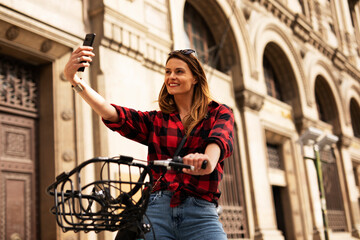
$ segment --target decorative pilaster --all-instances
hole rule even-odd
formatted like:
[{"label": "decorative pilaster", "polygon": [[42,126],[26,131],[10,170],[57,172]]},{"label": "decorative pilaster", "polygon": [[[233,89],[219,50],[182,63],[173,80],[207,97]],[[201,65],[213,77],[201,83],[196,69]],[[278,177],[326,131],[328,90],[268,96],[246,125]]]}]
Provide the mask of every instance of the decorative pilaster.
[{"label": "decorative pilaster", "polygon": [[[353,139],[349,135],[341,134],[337,145],[340,151],[341,158],[343,163],[344,171],[347,174],[344,174],[345,181],[344,181],[347,185],[346,189],[349,189],[347,198],[348,198],[350,203],[349,205],[349,209],[351,225],[352,230],[351,231],[352,236],[356,238],[360,238],[360,216],[359,211],[360,213],[358,201],[359,195],[358,187],[355,180],[356,178],[358,179],[360,175],[360,171],[359,166],[354,165],[352,157],[349,148],[351,147]],[[356,171],[353,170],[355,166]]]},{"label": "decorative pilaster", "polygon": [[283,240],[284,238],[280,231],[277,228],[275,211],[272,199],[273,199],[271,185],[269,181],[268,174],[266,151],[265,136],[259,112],[262,108],[264,104],[264,96],[250,90],[244,89],[235,92],[236,101],[240,109],[243,120],[244,137],[246,135],[245,144],[245,148],[248,158],[248,166],[250,186],[251,186],[252,209],[254,216],[255,234],[254,239],[259,240]]}]

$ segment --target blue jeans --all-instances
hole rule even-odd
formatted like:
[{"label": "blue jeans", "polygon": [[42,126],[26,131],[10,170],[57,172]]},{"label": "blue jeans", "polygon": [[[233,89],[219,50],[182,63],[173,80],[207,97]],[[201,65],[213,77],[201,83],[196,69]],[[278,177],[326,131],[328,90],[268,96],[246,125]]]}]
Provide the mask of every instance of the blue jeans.
[{"label": "blue jeans", "polygon": [[[174,208],[170,208],[170,200],[172,196],[172,193],[168,191],[161,191],[151,194],[148,208],[146,214],[150,221],[153,228],[150,232],[145,235],[146,240],[215,240],[226,240],[227,238],[222,226],[218,219],[218,215],[216,209],[215,204],[204,200],[192,197],[187,197],[185,201],[180,205]],[[145,223],[149,223],[149,220],[145,217],[144,219]],[[155,234],[155,239],[154,237],[153,230]]]}]

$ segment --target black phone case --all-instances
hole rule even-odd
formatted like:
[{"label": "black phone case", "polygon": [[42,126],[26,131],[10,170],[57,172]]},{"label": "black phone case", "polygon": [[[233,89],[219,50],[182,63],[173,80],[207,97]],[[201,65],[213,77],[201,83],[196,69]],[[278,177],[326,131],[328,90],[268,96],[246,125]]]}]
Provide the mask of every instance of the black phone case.
[{"label": "black phone case", "polygon": [[[91,34],[86,34],[83,44],[83,46],[92,46],[96,35],[95,33],[89,33]],[[80,67],[77,71],[82,72],[84,72],[85,68],[84,67]],[[82,62],[84,62],[83,60]]]}]

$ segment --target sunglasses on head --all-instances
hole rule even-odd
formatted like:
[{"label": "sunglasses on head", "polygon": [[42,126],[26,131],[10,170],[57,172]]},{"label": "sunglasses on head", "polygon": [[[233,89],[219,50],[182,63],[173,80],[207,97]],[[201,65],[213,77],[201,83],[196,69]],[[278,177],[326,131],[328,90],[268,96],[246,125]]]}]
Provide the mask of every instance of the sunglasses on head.
[{"label": "sunglasses on head", "polygon": [[176,50],[169,53],[169,55],[171,55],[175,53],[180,53],[184,55],[188,55],[192,53],[195,53],[195,50],[191,49],[183,49],[181,50]]}]

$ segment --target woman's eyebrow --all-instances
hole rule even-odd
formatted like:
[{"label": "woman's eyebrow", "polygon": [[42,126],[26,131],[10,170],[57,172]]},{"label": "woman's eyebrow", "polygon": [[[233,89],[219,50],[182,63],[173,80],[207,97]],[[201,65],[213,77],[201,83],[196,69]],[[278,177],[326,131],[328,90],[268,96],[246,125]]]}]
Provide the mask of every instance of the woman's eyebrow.
[{"label": "woman's eyebrow", "polygon": [[[175,68],[175,70],[185,70],[185,68],[183,67],[179,67]],[[171,70],[171,68],[165,68],[165,70]]]}]

